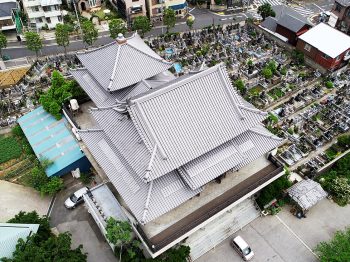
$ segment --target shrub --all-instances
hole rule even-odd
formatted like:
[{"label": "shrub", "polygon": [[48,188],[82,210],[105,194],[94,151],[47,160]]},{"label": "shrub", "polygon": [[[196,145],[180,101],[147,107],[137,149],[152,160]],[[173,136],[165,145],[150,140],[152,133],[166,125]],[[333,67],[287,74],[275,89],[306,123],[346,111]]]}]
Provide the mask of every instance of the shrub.
[{"label": "shrub", "polygon": [[289,180],[287,175],[283,175],[283,176],[279,178],[264,188],[260,191],[260,194],[256,200],[259,206],[262,208],[274,199],[280,198],[282,196],[283,190],[289,188],[292,184]]},{"label": "shrub", "polygon": [[325,85],[328,89],[332,89],[334,85],[333,84],[331,81],[326,81]]},{"label": "shrub", "polygon": [[336,177],[332,182],[330,185],[330,190],[331,194],[335,197],[335,201],[341,206],[344,206],[350,202],[350,187],[348,178],[344,177]]}]

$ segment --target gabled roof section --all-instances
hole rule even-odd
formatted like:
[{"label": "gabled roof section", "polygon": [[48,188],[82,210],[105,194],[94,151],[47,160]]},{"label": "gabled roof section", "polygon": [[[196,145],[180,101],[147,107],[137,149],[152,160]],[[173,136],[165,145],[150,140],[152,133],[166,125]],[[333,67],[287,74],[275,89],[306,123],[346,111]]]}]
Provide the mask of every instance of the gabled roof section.
[{"label": "gabled roof section", "polygon": [[[265,117],[265,113],[254,108],[248,107],[244,104],[232,85],[224,66],[221,64],[177,81],[170,82],[164,87],[150,91],[130,100],[129,111],[132,120],[139,134],[151,154],[157,144],[157,157],[152,166],[152,171],[149,178],[151,180],[161,175],[157,173],[158,166],[163,162],[172,167],[177,168],[197,158],[223,144],[260,123]],[[157,163],[157,159],[162,160]]]},{"label": "gabled roof section", "polygon": [[36,233],[39,227],[39,224],[26,224],[6,223],[0,223],[0,258],[6,257],[7,258],[11,258],[13,257],[13,253],[16,249],[16,247],[17,243],[20,238],[26,241],[27,237],[31,235]]},{"label": "gabled roof section", "polygon": [[306,25],[308,25],[308,24],[301,20],[289,14],[285,14],[278,19],[277,24],[286,28],[295,33],[296,33]]},{"label": "gabled roof section", "polygon": [[172,65],[172,63],[166,61],[158,55],[141,39],[139,35],[135,33],[133,36],[122,42],[118,40],[99,48],[93,50],[80,53],[77,53],[77,56],[83,65],[102,87],[107,91],[116,91],[135,84],[144,79],[147,79],[169,69]]},{"label": "gabled roof section", "polygon": [[177,171],[171,172],[149,183],[145,183],[140,177],[135,174],[121,153],[101,130],[97,128],[94,130],[79,131],[80,136],[98,163],[106,173],[108,177],[136,218],[141,224],[145,224],[150,221],[166,213],[172,209],[185,202],[192,197],[199,193],[203,189],[192,190],[184,183]]}]

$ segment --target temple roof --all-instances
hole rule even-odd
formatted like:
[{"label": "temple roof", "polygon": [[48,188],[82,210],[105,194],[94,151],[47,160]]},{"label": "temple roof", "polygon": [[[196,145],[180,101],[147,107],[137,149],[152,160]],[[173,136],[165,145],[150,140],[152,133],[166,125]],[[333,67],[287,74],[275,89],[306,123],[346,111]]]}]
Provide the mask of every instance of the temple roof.
[{"label": "temple roof", "polygon": [[172,63],[166,61],[153,51],[140,37],[136,32],[132,37],[126,39],[122,37],[111,43],[92,50],[77,53],[78,58],[82,64],[101,86],[107,91],[116,91],[135,84],[144,79],[147,79],[167,70],[172,67]]},{"label": "temple roof", "polygon": [[144,183],[144,181],[133,172],[128,163],[124,158],[120,151],[116,148],[103,131],[98,128],[94,130],[79,131],[81,137],[98,163],[106,173],[108,177],[139,222],[144,224],[164,214],[199,193],[203,189],[192,190],[184,183],[177,171],[171,172],[164,176],[149,183]]}]

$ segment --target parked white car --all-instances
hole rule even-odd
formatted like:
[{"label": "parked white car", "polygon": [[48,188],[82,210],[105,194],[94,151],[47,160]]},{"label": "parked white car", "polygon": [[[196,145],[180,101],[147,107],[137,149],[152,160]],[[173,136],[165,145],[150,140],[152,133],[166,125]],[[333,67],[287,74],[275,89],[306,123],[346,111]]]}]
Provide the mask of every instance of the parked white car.
[{"label": "parked white car", "polygon": [[234,238],[231,243],[233,247],[244,260],[247,261],[253,258],[254,254],[249,245],[245,242],[241,236],[238,236]]},{"label": "parked white car", "polygon": [[90,189],[87,187],[85,187],[78,190],[74,193],[66,200],[64,204],[66,208],[71,209],[75,208],[78,205],[84,201],[83,198],[83,194],[84,194]]}]

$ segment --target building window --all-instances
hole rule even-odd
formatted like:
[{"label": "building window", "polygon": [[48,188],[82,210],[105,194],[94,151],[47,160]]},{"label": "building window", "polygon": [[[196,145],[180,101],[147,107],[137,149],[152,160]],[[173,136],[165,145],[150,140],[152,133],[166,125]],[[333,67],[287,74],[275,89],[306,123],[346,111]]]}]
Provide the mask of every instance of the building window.
[{"label": "building window", "polygon": [[38,12],[39,11],[39,7],[38,6],[34,6],[33,8],[32,6],[32,11],[34,12]]},{"label": "building window", "polygon": [[54,10],[59,11],[60,9],[58,5],[54,5],[53,8],[54,6]]},{"label": "building window", "polygon": [[331,57],[326,54],[323,54],[322,57],[327,60]]},{"label": "building window", "polygon": [[140,0],[132,0],[132,2],[138,2]]},{"label": "building window", "polygon": [[43,8],[44,12],[48,12],[51,11],[51,7],[49,6],[44,6]]},{"label": "building window", "polygon": [[51,18],[49,17],[46,18],[47,23],[51,24],[49,23],[51,23]]},{"label": "building window", "polygon": [[311,45],[307,44],[305,44],[304,49],[309,52],[310,52],[311,48]]},{"label": "building window", "polygon": [[42,18],[37,18],[36,22],[38,23],[42,23],[43,22]]},{"label": "building window", "polygon": [[59,22],[62,22],[62,16],[59,16],[57,17]]}]

